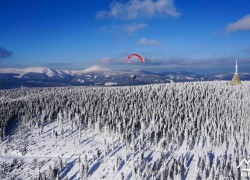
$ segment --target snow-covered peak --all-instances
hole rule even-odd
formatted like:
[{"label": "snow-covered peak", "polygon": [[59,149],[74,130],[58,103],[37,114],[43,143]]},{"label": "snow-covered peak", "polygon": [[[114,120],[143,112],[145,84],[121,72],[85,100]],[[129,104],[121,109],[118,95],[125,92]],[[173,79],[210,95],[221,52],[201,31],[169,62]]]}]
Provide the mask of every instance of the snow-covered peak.
[{"label": "snow-covered peak", "polygon": [[98,71],[98,72],[102,71],[103,72],[108,71],[112,71],[109,69],[104,67],[98,66],[92,66],[88,68],[87,68],[80,72],[85,73],[94,72]]},{"label": "snow-covered peak", "polygon": [[24,74],[29,73],[41,73],[45,74],[49,77],[54,77],[57,73],[56,71],[49,68],[43,67],[31,67],[29,68],[24,68],[23,71]]}]

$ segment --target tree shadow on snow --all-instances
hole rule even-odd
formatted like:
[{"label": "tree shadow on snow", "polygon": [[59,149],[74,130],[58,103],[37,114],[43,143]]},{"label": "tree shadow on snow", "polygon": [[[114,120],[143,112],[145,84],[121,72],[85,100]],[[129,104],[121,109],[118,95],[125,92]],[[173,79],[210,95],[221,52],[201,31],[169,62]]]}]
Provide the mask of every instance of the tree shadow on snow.
[{"label": "tree shadow on snow", "polygon": [[95,139],[93,138],[89,140],[84,144],[86,145],[93,141]]},{"label": "tree shadow on snow", "polygon": [[77,172],[68,180],[72,180],[76,179],[76,175],[78,174],[78,170]]},{"label": "tree shadow on snow", "polygon": [[99,167],[101,163],[99,160],[98,162],[97,162],[93,165],[89,171],[87,176],[89,176],[93,174]]},{"label": "tree shadow on snow", "polygon": [[125,164],[125,160],[122,160],[122,161],[119,166],[118,171],[120,171],[122,169]]},{"label": "tree shadow on snow", "polygon": [[[49,130],[48,128],[48,130],[43,132],[42,134],[45,134],[53,130],[52,129],[51,127]],[[52,134],[52,133],[51,132],[51,134]]]},{"label": "tree shadow on snow", "polygon": [[117,148],[116,149],[110,156],[111,157],[117,153],[124,145],[122,145]]},{"label": "tree shadow on snow", "polygon": [[194,155],[193,153],[192,155],[189,159],[187,163],[187,167],[186,171],[183,176],[182,179],[186,179],[187,177],[190,166],[191,162],[192,162]]},{"label": "tree shadow on snow", "polygon": [[127,161],[130,162],[132,160],[131,155],[132,157],[132,153],[131,153],[127,155]]},{"label": "tree shadow on snow", "polygon": [[127,177],[126,180],[130,180],[132,177],[132,170]]},{"label": "tree shadow on snow", "polygon": [[[211,151],[209,151],[208,154],[211,164],[211,166],[213,165],[215,156],[213,152]],[[212,167],[210,167],[210,168],[211,168]]]},{"label": "tree shadow on snow", "polygon": [[[83,144],[85,142],[89,141],[89,142],[94,139],[93,137],[89,137],[87,138],[80,142],[82,143],[79,144]],[[86,142],[86,144],[87,144],[87,143]]]},{"label": "tree shadow on snow", "polygon": [[11,118],[8,122],[7,120],[7,124],[5,132],[5,136],[11,135],[14,134],[17,129],[19,121],[19,119],[15,117],[13,118]]},{"label": "tree shadow on snow", "polygon": [[165,157],[167,160],[170,156],[170,152],[167,152]]},{"label": "tree shadow on snow", "polygon": [[193,159],[194,155],[193,153],[192,155],[189,159],[187,164],[188,166],[189,167]]},{"label": "tree shadow on snow", "polygon": [[63,179],[70,171],[74,166],[76,161],[76,159],[72,161],[67,164],[66,167],[65,166],[62,170],[63,172],[61,176],[60,175],[60,179]]},{"label": "tree shadow on snow", "polygon": [[144,159],[147,160],[148,162],[152,161],[153,157],[152,158],[153,151],[151,151],[147,157]]}]

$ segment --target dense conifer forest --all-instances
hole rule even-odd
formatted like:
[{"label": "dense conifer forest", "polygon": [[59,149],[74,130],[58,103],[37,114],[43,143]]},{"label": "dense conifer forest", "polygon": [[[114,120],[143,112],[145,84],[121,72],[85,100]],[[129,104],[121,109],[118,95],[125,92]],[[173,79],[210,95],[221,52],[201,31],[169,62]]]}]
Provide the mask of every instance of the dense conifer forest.
[{"label": "dense conifer forest", "polygon": [[[244,158],[249,159],[250,117],[250,82],[244,82],[238,86],[231,86],[229,82],[223,81],[195,82],[118,87],[71,87],[39,88],[29,88],[6,90],[0,90],[0,138],[5,147],[3,151],[7,152],[16,148],[25,158],[30,142],[24,141],[32,130],[36,129],[40,137],[44,132],[44,128],[53,122],[56,126],[51,129],[51,139],[64,138],[78,132],[79,143],[82,137],[82,133],[87,130],[109,135],[117,140],[104,143],[103,150],[95,150],[97,155],[93,160],[82,163],[78,171],[82,179],[92,177],[90,171],[92,166],[97,162],[104,162],[97,159],[106,156],[120,145],[126,154],[122,157],[117,156],[114,173],[119,172],[119,179],[187,179],[191,176],[195,179],[241,179],[241,170],[237,167]],[[62,179],[63,167],[60,158],[55,162],[53,167],[49,166],[47,170],[34,177],[46,178],[53,177]],[[11,163],[6,162],[0,158],[1,176],[5,177],[13,175],[9,170]],[[128,170],[123,172],[121,166],[121,162],[125,164],[130,160],[134,161]],[[12,135],[8,133],[8,129],[18,120],[17,127]],[[13,166],[21,166],[25,163],[17,159]],[[153,160],[144,154],[153,152]]]}]

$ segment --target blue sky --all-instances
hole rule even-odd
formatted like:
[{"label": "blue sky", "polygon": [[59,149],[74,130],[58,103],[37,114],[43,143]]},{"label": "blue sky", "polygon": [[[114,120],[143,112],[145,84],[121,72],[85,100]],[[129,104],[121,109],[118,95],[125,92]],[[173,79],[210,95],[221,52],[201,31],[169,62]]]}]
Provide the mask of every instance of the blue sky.
[{"label": "blue sky", "polygon": [[[40,0],[36,1],[28,0],[1,0],[0,5],[0,67],[16,67],[45,66],[58,69],[82,69],[92,65],[98,65],[118,69],[138,68],[148,70],[184,70],[200,72],[230,72],[234,70],[235,59],[238,59],[240,71],[247,72],[250,67],[250,1],[244,0],[229,0],[225,1],[211,0],[191,0],[187,1],[179,0],[86,0],[79,1],[57,0]],[[136,52],[145,58],[145,65],[123,63],[127,56]]]}]

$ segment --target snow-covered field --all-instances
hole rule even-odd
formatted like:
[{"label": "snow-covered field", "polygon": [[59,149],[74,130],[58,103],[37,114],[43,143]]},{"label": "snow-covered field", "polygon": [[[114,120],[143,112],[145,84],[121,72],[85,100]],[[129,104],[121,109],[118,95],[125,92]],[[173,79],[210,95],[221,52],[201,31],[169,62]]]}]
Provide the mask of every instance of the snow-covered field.
[{"label": "snow-covered field", "polygon": [[[5,90],[0,90],[0,138],[3,140],[0,147],[0,179],[30,179],[34,178],[65,179],[208,179],[244,179],[241,171],[242,167],[236,168],[243,159],[249,160],[250,120],[249,116],[250,104],[250,82],[244,82],[239,86],[231,86],[229,82],[204,82],[161,84],[143,86],[117,87],[95,87],[91,88],[81,87],[48,88]],[[2,137],[16,117],[20,120],[14,134]],[[245,163],[244,168],[248,168]]]}]

